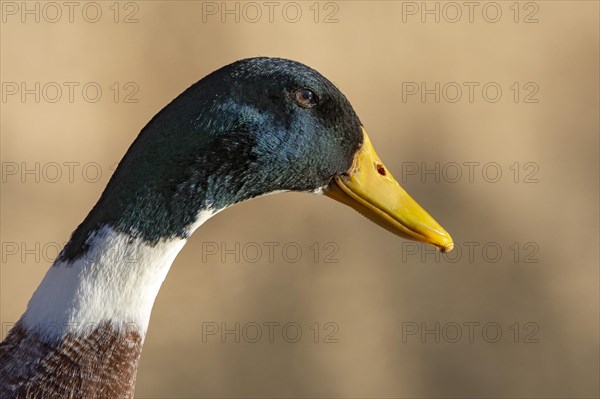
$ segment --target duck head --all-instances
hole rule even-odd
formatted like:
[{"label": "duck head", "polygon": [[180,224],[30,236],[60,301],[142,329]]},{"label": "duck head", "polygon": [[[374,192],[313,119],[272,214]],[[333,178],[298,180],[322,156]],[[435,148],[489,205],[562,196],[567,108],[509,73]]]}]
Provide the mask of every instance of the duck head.
[{"label": "duck head", "polygon": [[403,190],[376,154],[367,133],[348,100],[337,87],[318,72],[298,62],[275,58],[252,58],[239,61],[215,71],[186,90],[154,117],[142,131],[121,162],[97,205],[75,233],[61,256],[68,259],[77,256],[84,244],[86,233],[104,224],[151,242],[168,237],[188,237],[202,210],[220,210],[247,199],[279,191],[298,191],[324,194],[355,209],[376,223],[397,235],[431,244],[443,251],[452,250],[453,244],[448,233]]}]

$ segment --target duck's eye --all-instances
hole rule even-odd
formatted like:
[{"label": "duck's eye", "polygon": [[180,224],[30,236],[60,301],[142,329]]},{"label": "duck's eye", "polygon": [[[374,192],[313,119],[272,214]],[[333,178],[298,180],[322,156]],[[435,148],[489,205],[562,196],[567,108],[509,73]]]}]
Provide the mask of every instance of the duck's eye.
[{"label": "duck's eye", "polygon": [[312,90],[308,89],[299,89],[293,93],[293,97],[298,105],[304,108],[309,108],[314,107],[316,104],[317,106],[318,98]]}]

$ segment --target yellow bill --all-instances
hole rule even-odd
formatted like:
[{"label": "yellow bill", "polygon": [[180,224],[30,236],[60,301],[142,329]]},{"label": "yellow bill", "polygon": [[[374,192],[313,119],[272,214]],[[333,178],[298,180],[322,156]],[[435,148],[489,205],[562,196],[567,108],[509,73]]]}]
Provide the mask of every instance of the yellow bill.
[{"label": "yellow bill", "polygon": [[377,224],[399,236],[433,245],[443,252],[447,252],[453,249],[454,244],[449,234],[402,188],[385,167],[377,155],[366,132],[363,127],[363,144],[355,157],[353,165],[347,176],[336,176],[333,182],[325,192],[326,195],[353,208]]}]

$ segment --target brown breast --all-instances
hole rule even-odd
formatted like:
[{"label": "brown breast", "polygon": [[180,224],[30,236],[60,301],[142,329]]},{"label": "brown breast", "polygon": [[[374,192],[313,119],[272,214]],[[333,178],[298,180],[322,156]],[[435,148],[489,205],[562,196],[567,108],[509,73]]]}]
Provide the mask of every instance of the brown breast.
[{"label": "brown breast", "polygon": [[94,327],[81,334],[68,333],[55,342],[43,342],[38,333],[25,329],[19,322],[13,327],[4,341],[0,345],[0,398],[103,398],[133,398],[137,368],[142,346],[142,340],[140,334],[134,331],[121,331],[112,326],[108,321]]}]

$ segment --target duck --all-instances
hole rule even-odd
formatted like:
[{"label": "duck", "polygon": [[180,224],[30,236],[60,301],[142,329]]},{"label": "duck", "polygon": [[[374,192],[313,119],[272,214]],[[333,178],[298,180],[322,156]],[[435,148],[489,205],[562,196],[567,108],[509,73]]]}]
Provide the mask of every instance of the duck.
[{"label": "duck", "polygon": [[377,155],[365,128],[348,100],[336,86],[317,71],[299,62],[281,58],[257,57],[237,61],[211,73],[188,88],[157,113],[140,132],[120,162],[96,204],[71,236],[33,294],[24,313],[0,344],[0,398],[133,398],[137,369],[155,298],[175,258],[193,232],[211,217],[235,204],[269,194],[293,191],[327,196],[354,209],[393,234],[432,245],[444,253],[454,248],[451,237],[398,183]]}]

